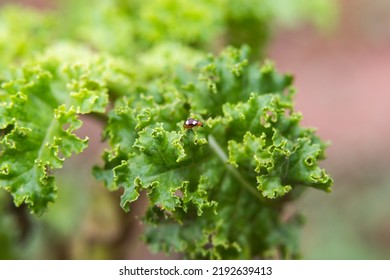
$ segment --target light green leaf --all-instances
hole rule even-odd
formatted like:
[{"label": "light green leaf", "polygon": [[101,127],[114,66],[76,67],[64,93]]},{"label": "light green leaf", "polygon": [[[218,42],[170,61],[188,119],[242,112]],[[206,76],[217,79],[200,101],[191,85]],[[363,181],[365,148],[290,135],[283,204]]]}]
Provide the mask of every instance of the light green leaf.
[{"label": "light green leaf", "polygon": [[[44,212],[49,202],[55,201],[56,192],[53,171],[62,167],[63,161],[75,153],[79,153],[87,147],[88,139],[81,139],[74,133],[82,124],[77,115],[95,112],[103,112],[108,101],[106,81],[103,77],[104,69],[98,59],[83,49],[79,54],[75,48],[70,52],[64,45],[49,50],[37,58],[30,61],[19,68],[5,74],[5,78],[1,85],[0,127],[2,134],[0,140],[0,186],[10,192],[14,198],[15,204],[27,203],[33,212],[40,214]],[[66,60],[70,57],[80,56],[84,58],[73,62]]]}]

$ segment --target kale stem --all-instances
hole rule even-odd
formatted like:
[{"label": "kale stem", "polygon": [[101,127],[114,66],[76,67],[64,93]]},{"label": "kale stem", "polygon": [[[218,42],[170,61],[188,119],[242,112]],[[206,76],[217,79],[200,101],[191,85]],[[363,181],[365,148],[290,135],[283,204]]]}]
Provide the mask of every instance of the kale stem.
[{"label": "kale stem", "polygon": [[212,135],[208,135],[208,141],[211,148],[224,163],[226,165],[226,169],[235,177],[244,188],[252,194],[256,196],[259,200],[263,202],[263,199],[260,193],[244,178],[241,175],[232,165],[228,163],[228,158],[226,154],[220,146]]}]

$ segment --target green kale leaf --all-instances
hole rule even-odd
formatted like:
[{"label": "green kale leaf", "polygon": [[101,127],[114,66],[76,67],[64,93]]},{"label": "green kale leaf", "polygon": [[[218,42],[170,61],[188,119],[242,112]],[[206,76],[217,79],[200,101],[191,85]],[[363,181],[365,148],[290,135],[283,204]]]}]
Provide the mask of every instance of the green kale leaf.
[{"label": "green kale leaf", "polygon": [[[240,49],[228,48],[218,57],[211,56],[199,63],[197,67],[188,69],[185,75],[172,73],[157,80],[151,80],[146,87],[134,87],[132,94],[116,101],[115,108],[110,114],[105,134],[113,148],[104,152],[105,165],[94,169],[95,176],[103,180],[111,190],[122,188],[121,206],[128,212],[132,203],[145,191],[151,204],[144,220],[149,226],[144,238],[154,249],[169,252],[185,252],[187,258],[261,258],[275,256],[276,251],[286,257],[297,257],[299,252],[292,239],[301,223],[301,217],[295,216],[288,222],[282,221],[280,215],[283,203],[302,192],[302,188],[310,186],[330,192],[332,180],[325,171],[318,166],[318,161],[324,158],[325,144],[314,134],[314,130],[300,127],[301,114],[294,111],[293,100],[294,92],[292,76],[278,74],[271,63],[267,62],[262,67],[248,63],[249,50],[245,47]],[[183,123],[189,116],[203,122],[203,126],[190,129],[183,128]]]},{"label": "green kale leaf", "polygon": [[0,187],[9,191],[14,198],[14,202],[18,206],[24,202],[37,214],[42,214],[46,209],[48,203],[53,201],[56,195],[56,186],[54,180],[54,170],[62,167],[63,161],[74,153],[79,153],[87,147],[89,138],[81,139],[74,133],[82,124],[79,115],[91,113],[103,113],[108,102],[107,86],[109,74],[106,68],[107,60],[103,60],[85,49],[74,46],[59,45],[48,49],[45,53],[34,58],[20,66],[3,73],[1,82],[0,97],[1,104],[0,109]]}]

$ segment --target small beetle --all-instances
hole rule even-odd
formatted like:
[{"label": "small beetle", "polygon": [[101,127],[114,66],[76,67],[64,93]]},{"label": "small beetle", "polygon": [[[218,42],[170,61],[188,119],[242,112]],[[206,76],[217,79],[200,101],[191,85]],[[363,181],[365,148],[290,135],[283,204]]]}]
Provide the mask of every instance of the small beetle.
[{"label": "small beetle", "polygon": [[192,118],[189,118],[184,122],[183,127],[186,129],[191,129],[195,127],[203,127],[203,123],[196,119]]}]

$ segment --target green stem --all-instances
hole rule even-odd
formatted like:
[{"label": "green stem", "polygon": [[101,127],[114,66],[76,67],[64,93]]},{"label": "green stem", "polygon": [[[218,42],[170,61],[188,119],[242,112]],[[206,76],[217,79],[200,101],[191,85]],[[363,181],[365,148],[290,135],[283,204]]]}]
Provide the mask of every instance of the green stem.
[{"label": "green stem", "polygon": [[235,177],[244,188],[252,194],[256,196],[260,201],[264,201],[260,193],[244,178],[242,176],[233,166],[228,163],[228,158],[226,154],[219,145],[215,139],[212,135],[208,135],[208,140],[209,144],[212,149],[222,161],[226,164],[226,168],[228,171],[230,173]]}]

